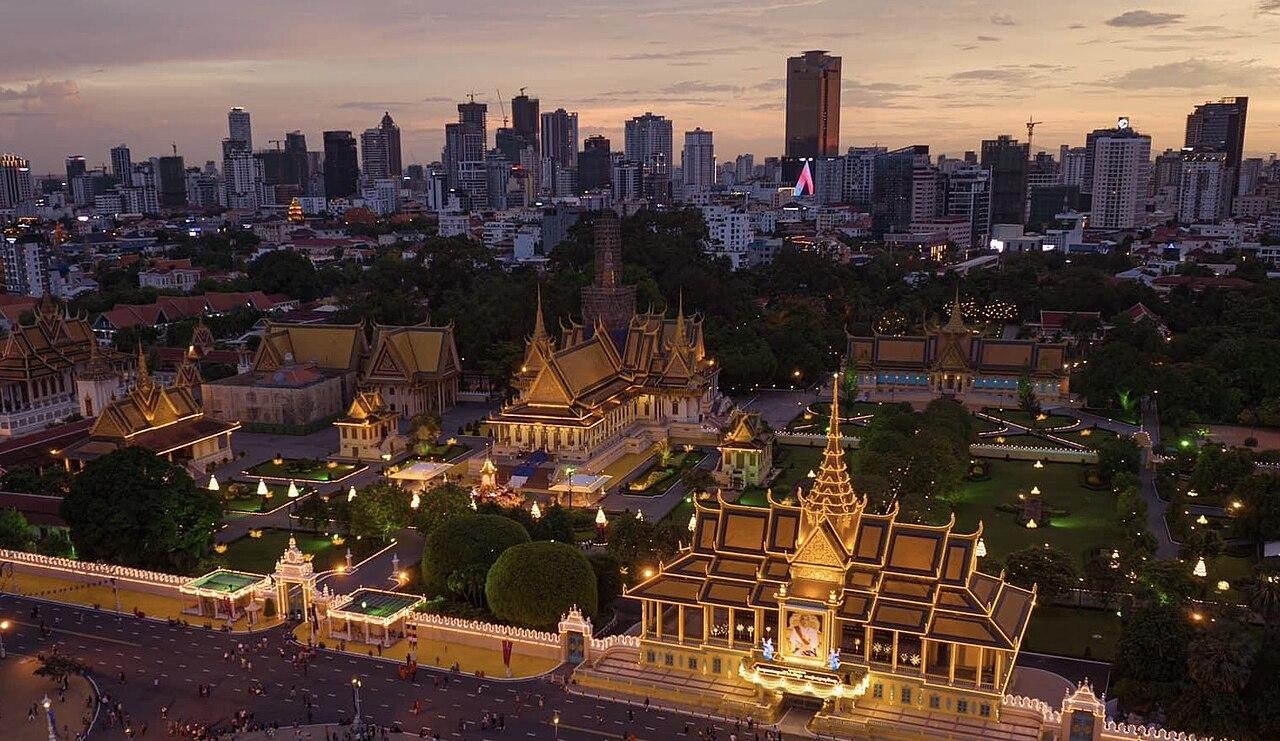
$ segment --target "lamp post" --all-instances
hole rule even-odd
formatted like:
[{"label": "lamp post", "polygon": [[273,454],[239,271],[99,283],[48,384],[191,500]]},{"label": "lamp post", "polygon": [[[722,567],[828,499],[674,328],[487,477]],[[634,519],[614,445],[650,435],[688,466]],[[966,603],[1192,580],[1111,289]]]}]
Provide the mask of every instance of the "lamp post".
[{"label": "lamp post", "polygon": [[359,691],[362,684],[359,678],[353,678],[351,683],[353,690],[354,714],[351,730],[354,739],[366,739],[366,726],[362,715],[360,695]]},{"label": "lamp post", "polygon": [[6,651],[3,640],[3,633],[9,629],[11,625],[10,621],[4,620],[0,622],[0,659],[6,658]]},{"label": "lamp post", "polygon": [[559,737],[560,718],[560,714],[558,710],[553,712],[552,723],[555,730],[555,738],[558,739]]},{"label": "lamp post", "polygon": [[60,741],[56,729],[56,722],[54,717],[54,713],[52,709],[52,704],[47,694],[42,698],[41,705],[45,710],[48,729],[48,741]]}]

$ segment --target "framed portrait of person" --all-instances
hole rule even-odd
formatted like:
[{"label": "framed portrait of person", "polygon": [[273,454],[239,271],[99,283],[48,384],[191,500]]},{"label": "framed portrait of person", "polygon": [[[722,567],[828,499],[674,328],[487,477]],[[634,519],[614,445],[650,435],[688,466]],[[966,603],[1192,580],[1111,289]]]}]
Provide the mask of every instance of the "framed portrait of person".
[{"label": "framed portrait of person", "polygon": [[821,661],[825,658],[824,645],[824,616],[813,612],[794,610],[788,610],[786,614],[785,627],[782,637],[782,647],[784,656],[809,661]]}]

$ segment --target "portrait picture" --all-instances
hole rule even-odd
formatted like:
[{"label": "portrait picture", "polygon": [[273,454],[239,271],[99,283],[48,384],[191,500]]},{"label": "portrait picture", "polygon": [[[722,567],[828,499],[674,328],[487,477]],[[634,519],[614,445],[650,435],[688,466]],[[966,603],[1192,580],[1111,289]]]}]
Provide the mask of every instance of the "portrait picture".
[{"label": "portrait picture", "polygon": [[794,657],[810,659],[819,659],[822,654],[822,621],[820,617],[812,613],[802,612],[789,612],[787,618],[787,626],[784,637],[787,654]]}]

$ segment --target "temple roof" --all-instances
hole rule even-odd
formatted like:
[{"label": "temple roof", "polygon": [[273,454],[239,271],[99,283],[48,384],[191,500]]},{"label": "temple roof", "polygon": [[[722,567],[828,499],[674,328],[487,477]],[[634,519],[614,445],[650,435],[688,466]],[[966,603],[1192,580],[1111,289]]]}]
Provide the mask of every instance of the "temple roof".
[{"label": "temple roof", "polygon": [[416,382],[459,372],[460,366],[452,325],[438,327],[420,325],[399,327],[377,327],[373,350],[366,365],[365,378],[374,381],[391,381]]},{"label": "temple roof", "polygon": [[0,380],[21,381],[53,375],[88,361],[94,341],[91,327],[82,317],[70,318],[65,315],[61,306],[50,296],[46,295],[41,301],[34,323],[13,325],[0,350]]},{"label": "temple roof", "polygon": [[356,392],[346,416],[337,423],[358,424],[370,420],[377,420],[382,418],[390,412],[380,393],[376,390]]}]

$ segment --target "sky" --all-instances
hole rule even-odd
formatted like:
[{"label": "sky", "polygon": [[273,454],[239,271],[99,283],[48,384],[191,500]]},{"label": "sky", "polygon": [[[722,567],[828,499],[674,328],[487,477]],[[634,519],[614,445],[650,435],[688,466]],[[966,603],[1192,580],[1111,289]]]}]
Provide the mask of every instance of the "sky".
[{"label": "sky", "polygon": [[444,128],[468,93],[489,104],[490,140],[503,115],[498,103],[525,87],[545,111],[560,107],[579,112],[580,137],[603,133],[620,150],[624,120],[650,110],[674,120],[678,150],[682,132],[698,126],[713,131],[719,161],[752,152],[758,161],[782,151],[785,58],[807,49],[824,49],[843,58],[841,146],[930,144],[932,153],[958,155],[1003,132],[1025,140],[1025,121],[1035,117],[1035,149],[1083,144],[1084,133],[1129,115],[1136,130],[1153,135],[1153,151],[1181,146],[1186,114],[1194,104],[1225,96],[1250,96],[1246,151],[1259,157],[1280,149],[1280,0],[892,0],[465,0],[217,0],[0,0],[6,30],[0,48],[0,150],[24,155],[37,173],[61,171],[66,154],[85,154],[92,165],[109,161],[109,147],[126,142],[136,161],[177,148],[190,166],[218,156],[231,105],[250,109],[257,149],[297,128],[320,150],[323,129],[369,129],[387,109],[401,127],[405,163],[438,160]]}]

